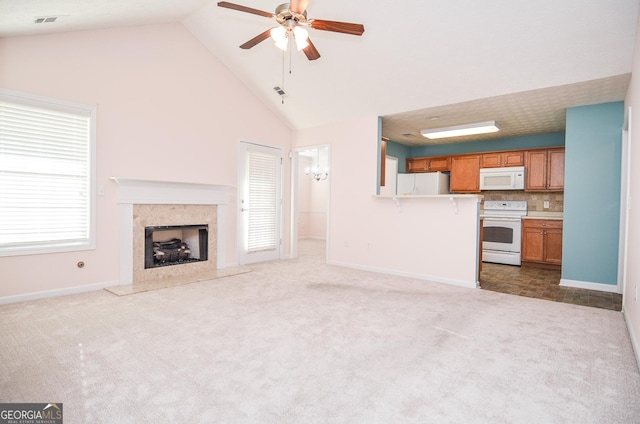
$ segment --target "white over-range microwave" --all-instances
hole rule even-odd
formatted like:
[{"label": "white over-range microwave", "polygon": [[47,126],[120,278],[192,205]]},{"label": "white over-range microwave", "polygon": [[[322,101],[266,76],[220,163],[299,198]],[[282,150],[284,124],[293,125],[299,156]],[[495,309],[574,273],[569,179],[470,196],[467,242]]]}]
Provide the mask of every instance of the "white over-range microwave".
[{"label": "white over-range microwave", "polygon": [[525,167],[505,167],[503,168],[484,168],[480,169],[480,190],[523,190],[525,186]]}]

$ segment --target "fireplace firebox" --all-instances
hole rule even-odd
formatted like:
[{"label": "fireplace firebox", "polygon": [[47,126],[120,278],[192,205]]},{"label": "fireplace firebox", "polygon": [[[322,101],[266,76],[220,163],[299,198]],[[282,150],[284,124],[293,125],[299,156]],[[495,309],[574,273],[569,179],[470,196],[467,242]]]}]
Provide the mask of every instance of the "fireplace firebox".
[{"label": "fireplace firebox", "polygon": [[201,225],[157,226],[145,227],[145,269],[165,266],[178,265],[191,262],[199,262],[208,260],[208,225],[205,224]]}]

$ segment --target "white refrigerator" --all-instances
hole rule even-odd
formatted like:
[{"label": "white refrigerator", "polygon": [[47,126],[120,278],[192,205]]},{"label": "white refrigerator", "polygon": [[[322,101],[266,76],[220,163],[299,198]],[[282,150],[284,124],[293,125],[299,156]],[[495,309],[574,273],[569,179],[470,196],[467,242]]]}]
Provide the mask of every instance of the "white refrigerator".
[{"label": "white refrigerator", "polygon": [[428,173],[397,174],[397,190],[396,194],[401,195],[428,195],[449,194],[449,175],[439,172],[432,172]]}]

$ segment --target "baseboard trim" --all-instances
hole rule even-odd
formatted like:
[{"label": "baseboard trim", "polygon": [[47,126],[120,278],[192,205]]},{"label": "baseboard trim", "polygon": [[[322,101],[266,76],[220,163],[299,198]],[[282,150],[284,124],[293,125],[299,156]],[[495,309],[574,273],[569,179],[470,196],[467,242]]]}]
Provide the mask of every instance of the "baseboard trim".
[{"label": "baseboard trim", "polygon": [[623,306],[623,313],[626,325],[627,325],[627,330],[629,334],[632,346],[635,355],[637,366],[640,371],[640,341],[636,339],[635,335],[637,334],[633,326],[633,322],[628,316],[625,311]]},{"label": "baseboard trim", "polygon": [[579,288],[593,290],[605,292],[620,293],[618,285],[612,285],[599,283],[587,282],[574,280],[564,279],[560,279],[560,286],[569,287]]},{"label": "baseboard trim", "polygon": [[0,297],[0,305],[5,304],[17,303],[22,302],[62,296],[82,293],[101,290],[108,287],[119,285],[119,281],[113,281],[109,282],[105,282],[59,289],[28,293],[24,294]]},{"label": "baseboard trim", "polygon": [[412,273],[382,268],[365,266],[335,261],[327,261],[327,264],[365,271],[367,271],[396,276],[412,278],[423,280],[431,282],[440,283],[462,287],[475,289],[479,287],[479,284],[476,280],[475,282],[469,281],[450,279],[435,276]]}]

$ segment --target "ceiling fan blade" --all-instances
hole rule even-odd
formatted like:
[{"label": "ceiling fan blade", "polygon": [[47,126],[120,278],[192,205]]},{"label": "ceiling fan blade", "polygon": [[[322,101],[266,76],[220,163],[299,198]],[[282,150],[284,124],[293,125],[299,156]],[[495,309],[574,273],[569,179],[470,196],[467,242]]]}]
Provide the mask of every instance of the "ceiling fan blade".
[{"label": "ceiling fan blade", "polygon": [[316,60],[321,57],[318,51],[311,41],[309,37],[306,41],[310,44],[309,45],[303,49],[303,51],[309,60]]},{"label": "ceiling fan blade", "polygon": [[218,6],[235,10],[248,13],[254,14],[270,18],[272,18],[274,15],[271,13],[236,4],[224,1],[222,1],[217,3]]},{"label": "ceiling fan blade", "polygon": [[348,23],[344,22],[321,20],[317,19],[310,21],[310,26],[315,29],[318,30],[330,31],[355,35],[359,36],[363,34],[364,30],[364,26],[361,24]]},{"label": "ceiling fan blade", "polygon": [[309,2],[309,0],[291,0],[290,3],[289,10],[290,10],[295,13],[299,14],[303,14],[305,11]]},{"label": "ceiling fan blade", "polygon": [[268,29],[240,46],[241,49],[249,49],[253,47],[263,41],[269,38],[270,38],[270,33],[271,29]]}]

